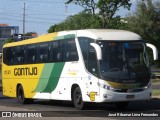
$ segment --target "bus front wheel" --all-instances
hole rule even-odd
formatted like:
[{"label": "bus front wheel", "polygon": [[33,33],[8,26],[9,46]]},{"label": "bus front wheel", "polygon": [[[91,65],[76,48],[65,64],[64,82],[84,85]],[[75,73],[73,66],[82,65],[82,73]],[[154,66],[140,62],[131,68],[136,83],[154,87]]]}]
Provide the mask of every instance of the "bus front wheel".
[{"label": "bus front wheel", "polygon": [[76,87],[73,94],[73,101],[75,108],[78,108],[76,109],[81,110],[85,108],[85,104],[83,100],[81,91],[79,87]]}]

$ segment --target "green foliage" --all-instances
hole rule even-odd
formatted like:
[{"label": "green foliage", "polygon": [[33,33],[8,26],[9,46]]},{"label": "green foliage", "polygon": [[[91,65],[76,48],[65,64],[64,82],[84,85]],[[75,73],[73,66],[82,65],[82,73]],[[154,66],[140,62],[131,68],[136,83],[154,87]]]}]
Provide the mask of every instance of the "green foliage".
[{"label": "green foliage", "polygon": [[103,28],[108,28],[112,27],[110,23],[112,22],[113,17],[117,11],[118,11],[120,7],[124,7],[125,8],[130,9],[131,5],[130,0],[99,0],[97,4],[96,5],[99,10],[99,15],[101,16],[103,23]]},{"label": "green foliage", "polygon": [[56,32],[57,30],[58,25],[54,24],[56,25],[53,25],[49,28],[48,33]]},{"label": "green foliage", "polygon": [[65,21],[57,25],[51,26],[48,31],[49,32],[53,32],[66,30],[70,30],[85,29],[100,28],[101,28],[101,21],[100,19],[96,14],[94,15],[89,14],[89,13],[82,12],[73,16],[68,17]]},{"label": "green foliage", "polygon": [[[65,21],[58,24],[53,25],[49,28],[48,33],[60,31],[69,30],[86,29],[98,29],[103,28],[103,23],[101,19],[98,15],[98,14],[91,15],[91,14],[83,12],[80,13],[73,16],[68,17]],[[111,19],[113,20],[110,23],[110,24],[109,28],[114,29],[126,29],[126,23],[122,22],[121,23],[121,19],[120,16],[117,16]]]},{"label": "green foliage", "polygon": [[96,14],[95,12],[97,9],[97,15],[98,15],[100,19],[101,17],[101,28],[114,28],[113,25],[114,22],[115,24],[115,20],[117,25],[117,19],[118,21],[117,17],[114,17],[114,16],[119,9],[120,7],[124,7],[125,8],[130,9],[131,5],[130,0],[69,0],[65,3],[67,4],[74,3],[79,5],[83,7],[85,12],[90,14],[94,15]]},{"label": "green foliage", "polygon": [[[158,4],[154,4],[153,5],[152,0],[145,0],[147,1],[142,1],[138,2],[136,10],[136,12],[128,16],[126,19],[128,22],[128,30],[132,31],[142,36],[145,41],[149,43],[154,44],[160,51],[160,2],[157,3],[159,3],[159,7]],[[148,57],[152,58],[151,50],[149,53],[151,55]],[[160,64],[160,63],[156,62],[159,64]]]},{"label": "green foliage", "polygon": [[[123,7],[129,9],[131,5],[130,0],[98,0],[100,1],[94,0],[69,0],[65,3],[68,4],[69,4],[73,3],[80,6],[84,8],[84,11],[80,13],[73,16],[68,17],[66,20],[56,25],[52,25],[49,29],[48,31],[49,33],[59,31],[66,30],[85,29],[90,29],[95,28],[93,29],[100,28],[105,28],[118,29],[122,29],[126,28],[126,24],[122,22],[120,16],[114,16],[117,11],[118,11],[120,7]],[[97,14],[96,12],[97,10]]]},{"label": "green foliage", "polygon": [[160,90],[158,89],[153,89],[152,94],[154,96],[160,96]]},{"label": "green foliage", "polygon": [[122,22],[126,20],[124,20],[119,16],[117,16],[113,18],[112,19],[109,24],[108,27],[108,28],[113,29],[127,29],[127,24],[124,22]]},{"label": "green foliage", "polygon": [[[103,28],[118,29],[122,29],[126,28],[126,24],[122,22],[120,16],[114,16],[117,11],[118,11],[120,7],[123,7],[129,9],[131,5],[130,0],[99,0],[98,2],[94,2],[98,0],[69,0],[65,3],[67,4],[74,3],[74,4],[82,6],[84,9],[82,12],[73,16],[68,17],[66,20],[56,25],[52,25],[49,29],[48,31],[49,33],[59,31],[66,30],[85,29],[90,29],[95,28],[93,29],[99,28]],[[98,10],[97,13],[94,11]]]},{"label": "green foliage", "polygon": [[12,39],[8,39],[4,41],[3,44],[4,46],[6,43],[10,43],[15,41]]},{"label": "green foliage", "polygon": [[150,42],[154,44],[155,42],[159,42],[158,39],[159,39],[160,31],[160,25],[159,27],[160,23],[159,24],[160,20],[160,14],[156,11],[155,10],[154,5],[151,1],[153,0],[147,0],[147,2],[141,1],[143,2],[139,2],[137,8],[136,12],[132,15],[128,16],[127,22],[128,20],[128,26],[129,30],[131,30],[138,33],[139,34],[148,42]]},{"label": "green foliage", "polygon": [[69,0],[65,3],[68,4],[73,3],[77,5],[79,5],[84,8],[84,10],[86,13],[95,14],[96,6],[95,0]]}]

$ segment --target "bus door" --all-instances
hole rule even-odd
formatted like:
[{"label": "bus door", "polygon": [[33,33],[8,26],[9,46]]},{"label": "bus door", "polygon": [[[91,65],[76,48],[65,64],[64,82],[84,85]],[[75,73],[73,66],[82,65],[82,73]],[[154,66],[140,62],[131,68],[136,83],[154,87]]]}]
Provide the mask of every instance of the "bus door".
[{"label": "bus door", "polygon": [[86,61],[85,60],[86,68],[87,68],[89,73],[88,76],[89,92],[89,96],[91,101],[95,101],[96,100],[96,96],[98,96],[99,92],[100,91],[98,86],[97,85],[98,81],[99,83],[98,74],[98,65],[97,54],[95,48],[93,46],[89,45],[88,53],[88,57]]},{"label": "bus door", "polygon": [[[94,96],[99,93],[99,88],[97,84],[99,82],[98,75],[98,59],[97,54],[98,56],[96,49],[94,45],[95,45],[95,43],[93,39],[85,37],[79,37],[78,39],[81,50],[84,63],[84,67],[81,69],[85,69],[85,70],[87,74],[86,77],[87,75],[86,85],[87,93],[90,98],[92,98],[89,96]],[[82,76],[84,76],[83,74],[82,72]],[[93,102],[93,99],[92,100]]]}]

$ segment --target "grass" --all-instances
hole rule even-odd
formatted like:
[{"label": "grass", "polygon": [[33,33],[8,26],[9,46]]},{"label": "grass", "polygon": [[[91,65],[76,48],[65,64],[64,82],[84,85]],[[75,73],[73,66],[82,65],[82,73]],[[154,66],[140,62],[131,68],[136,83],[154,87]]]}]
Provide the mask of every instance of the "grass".
[{"label": "grass", "polygon": [[[160,96],[160,89],[152,89],[152,95],[155,96]],[[160,78],[154,78],[156,79],[152,79],[153,84],[156,84],[160,85]]]},{"label": "grass", "polygon": [[152,94],[154,96],[160,96],[160,90],[156,89],[153,89]]},{"label": "grass", "polygon": [[154,84],[159,83],[160,83],[160,78],[154,78],[156,79],[152,79],[152,80]]}]

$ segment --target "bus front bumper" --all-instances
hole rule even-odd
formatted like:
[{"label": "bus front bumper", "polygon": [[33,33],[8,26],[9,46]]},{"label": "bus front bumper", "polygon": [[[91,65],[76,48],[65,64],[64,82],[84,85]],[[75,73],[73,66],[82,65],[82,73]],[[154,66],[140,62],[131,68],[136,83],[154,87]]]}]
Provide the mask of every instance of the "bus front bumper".
[{"label": "bus front bumper", "polygon": [[149,89],[139,92],[132,92],[128,93],[130,92],[124,93],[118,92],[108,91],[104,91],[100,94],[99,98],[99,102],[116,102],[127,101],[131,101],[146,100],[150,100],[151,98],[151,89]]}]

